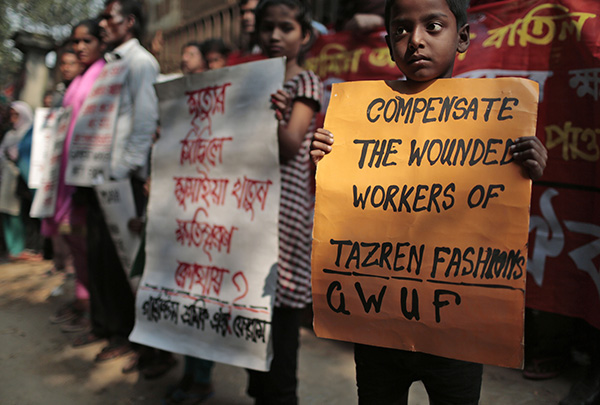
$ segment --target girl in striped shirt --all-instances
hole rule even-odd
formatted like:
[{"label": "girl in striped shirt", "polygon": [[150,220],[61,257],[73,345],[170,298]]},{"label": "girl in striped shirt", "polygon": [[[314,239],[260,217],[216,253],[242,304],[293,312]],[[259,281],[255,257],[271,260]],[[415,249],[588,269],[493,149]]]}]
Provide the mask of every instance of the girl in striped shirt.
[{"label": "girl in striped shirt", "polygon": [[277,286],[272,323],[272,334],[274,354],[270,372],[249,371],[248,394],[256,399],[256,403],[274,403],[297,404],[296,390],[297,384],[296,374],[300,324],[302,311],[311,302],[310,267],[314,197],[312,183],[313,179],[309,148],[315,126],[315,117],[320,108],[323,89],[320,79],[311,71],[304,70],[301,65],[304,53],[308,50],[312,36],[311,16],[307,7],[302,0],[261,0],[256,9],[256,33],[259,44],[267,57],[286,57],[285,83],[282,90],[278,90],[271,98],[278,123],[278,133],[281,174],[281,192],[279,222],[279,252]]}]

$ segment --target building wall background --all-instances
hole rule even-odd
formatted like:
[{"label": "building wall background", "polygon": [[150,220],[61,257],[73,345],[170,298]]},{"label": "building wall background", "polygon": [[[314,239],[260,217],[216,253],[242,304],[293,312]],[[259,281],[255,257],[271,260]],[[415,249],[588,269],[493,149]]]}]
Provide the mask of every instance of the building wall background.
[{"label": "building wall background", "polygon": [[[195,40],[200,42],[210,38],[221,38],[233,49],[239,49],[244,39],[240,29],[240,15],[238,0],[145,0],[145,5],[148,18],[148,46],[157,33],[162,33],[164,43],[161,52],[157,55],[163,74],[178,71],[182,45],[190,41]],[[339,0],[312,0],[313,19],[326,24],[335,21]]]}]

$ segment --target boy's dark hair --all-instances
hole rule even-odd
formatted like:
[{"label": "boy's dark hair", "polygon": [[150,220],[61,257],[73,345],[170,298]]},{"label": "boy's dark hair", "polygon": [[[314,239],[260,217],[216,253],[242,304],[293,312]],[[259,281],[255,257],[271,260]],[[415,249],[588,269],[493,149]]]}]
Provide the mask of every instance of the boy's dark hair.
[{"label": "boy's dark hair", "polygon": [[[467,23],[467,10],[469,6],[469,0],[445,0],[449,8],[455,17],[457,24],[457,29],[459,29]],[[394,0],[386,0],[384,17],[385,23],[385,28],[387,33],[389,34],[389,26],[391,19],[391,8],[394,3]]]},{"label": "boy's dark hair", "polygon": [[192,40],[183,45],[181,51],[182,49],[182,51],[189,47],[195,47],[197,48],[199,53],[202,54],[202,45],[200,42],[193,40]]},{"label": "boy's dark hair", "polygon": [[102,41],[100,34],[100,28],[99,24],[100,20],[96,18],[97,19],[89,19],[83,20],[74,25],[71,34],[72,37],[74,35],[75,31],[78,27],[83,26],[87,28],[89,34],[95,37],[99,40]]},{"label": "boy's dark hair", "polygon": [[[309,42],[300,49],[298,56],[298,63],[302,63],[305,55],[312,44],[314,37],[312,26],[312,16],[307,0],[260,0],[255,11],[255,30],[254,35],[257,36],[259,31],[264,12],[267,7],[275,5],[284,5],[296,11],[295,19],[300,24],[303,35],[309,34],[310,38]],[[254,42],[258,42],[257,37]]]},{"label": "boy's dark hair", "polygon": [[230,48],[225,44],[223,40],[219,38],[218,39],[212,38],[214,39],[209,39],[203,42],[201,46],[201,51],[204,57],[211,52],[216,52],[223,55],[227,57],[230,52]]},{"label": "boy's dark hair", "polygon": [[136,0],[105,0],[105,7],[112,3],[116,2],[120,4],[122,9],[121,11],[123,16],[126,17],[130,15],[134,17],[135,22],[132,28],[132,32],[135,38],[140,39],[143,35],[145,30],[145,26],[146,22],[142,3]]}]

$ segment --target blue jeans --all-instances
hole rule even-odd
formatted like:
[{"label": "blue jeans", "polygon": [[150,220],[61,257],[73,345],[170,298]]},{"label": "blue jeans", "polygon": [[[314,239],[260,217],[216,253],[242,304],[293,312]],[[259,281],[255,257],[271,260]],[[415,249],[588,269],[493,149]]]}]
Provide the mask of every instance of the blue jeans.
[{"label": "blue jeans", "polygon": [[193,382],[200,384],[211,384],[211,377],[212,369],[214,365],[213,361],[197,358],[189,356],[185,356],[184,374],[193,376]]}]

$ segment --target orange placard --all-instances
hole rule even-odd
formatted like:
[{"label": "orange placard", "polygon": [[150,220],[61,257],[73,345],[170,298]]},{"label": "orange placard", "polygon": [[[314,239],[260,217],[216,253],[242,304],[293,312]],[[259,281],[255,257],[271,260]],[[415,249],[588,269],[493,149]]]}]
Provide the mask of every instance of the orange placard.
[{"label": "orange placard", "polygon": [[334,84],[324,126],[335,135],[334,149],[318,165],[312,268],[315,331],[318,336],[378,346],[425,352],[446,357],[502,366],[521,367],[523,360],[523,325],[527,244],[531,183],[512,159],[509,148],[514,138],[535,135],[538,89],[536,82],[523,79],[443,79],[409,92],[402,82],[369,81]]}]

